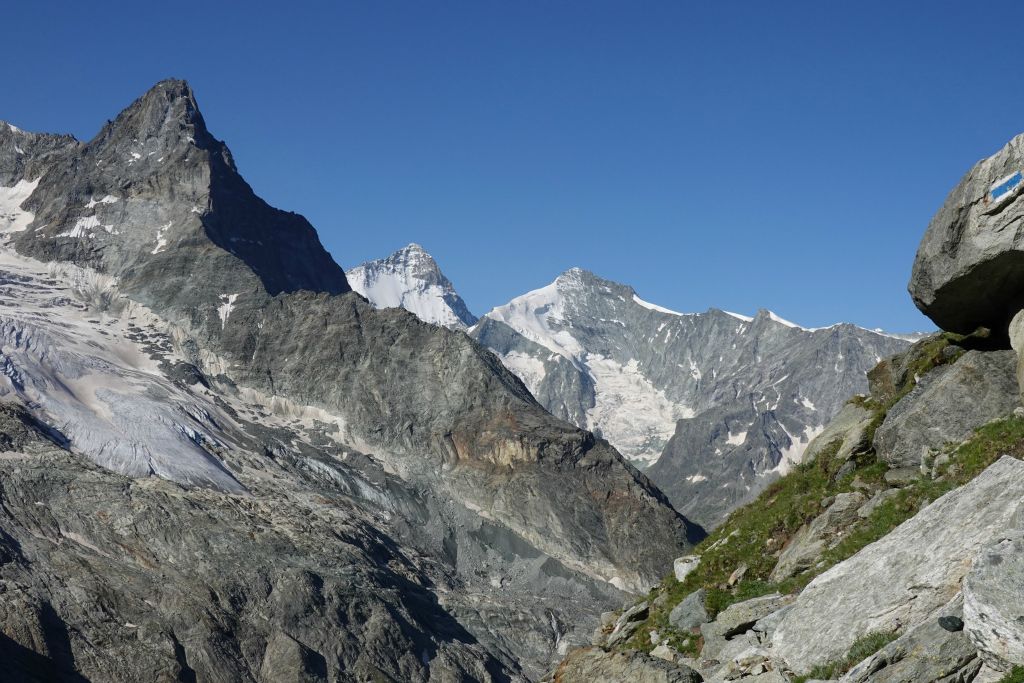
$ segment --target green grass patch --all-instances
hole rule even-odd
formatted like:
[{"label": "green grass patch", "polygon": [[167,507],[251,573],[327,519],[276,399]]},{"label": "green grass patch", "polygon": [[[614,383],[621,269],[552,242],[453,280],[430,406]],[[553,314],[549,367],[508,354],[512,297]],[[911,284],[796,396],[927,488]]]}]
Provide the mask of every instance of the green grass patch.
[{"label": "green grass patch", "polygon": [[865,659],[873,655],[898,637],[896,633],[890,632],[875,632],[862,637],[852,645],[849,652],[843,659],[814,667],[809,674],[795,677],[792,683],[804,683],[809,680],[816,679],[828,680],[837,679]]},{"label": "green grass patch", "polygon": [[999,683],[1024,683],[1024,667],[1018,666],[1014,666],[1012,670],[1007,675],[1000,679]]},{"label": "green grass patch", "polygon": [[[877,461],[873,453],[858,455],[855,471],[839,479],[835,476],[841,463],[833,461],[840,443],[833,443],[813,462],[802,464],[786,476],[771,484],[756,500],[732,513],[725,523],[693,550],[702,557],[700,564],[682,583],[669,576],[646,597],[652,605],[647,622],[624,647],[651,651],[649,631],[654,628],[677,649],[692,657],[700,651],[699,633],[679,634],[667,625],[671,609],[697,588],[706,588],[708,613],[712,616],[736,602],[775,592],[787,594],[799,591],[816,576],[884,536],[938,497],[969,482],[1005,453],[1024,461],[1024,418],[1012,417],[981,426],[972,438],[949,452],[950,458],[936,479],[922,477],[876,508],[867,519],[859,520],[836,546],[824,553],[815,568],[776,584],[767,580],[776,562],[778,549],[803,525],[821,513],[823,498],[853,489],[854,478],[881,488],[886,465]],[[741,580],[734,586],[727,586],[728,578],[740,564],[749,567]]]}]

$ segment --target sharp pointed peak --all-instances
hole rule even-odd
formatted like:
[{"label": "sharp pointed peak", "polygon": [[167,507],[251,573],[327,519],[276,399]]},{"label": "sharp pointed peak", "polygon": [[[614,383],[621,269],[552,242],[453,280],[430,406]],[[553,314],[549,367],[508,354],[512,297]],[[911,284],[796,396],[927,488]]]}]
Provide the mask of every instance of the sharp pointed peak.
[{"label": "sharp pointed peak", "polygon": [[126,136],[139,140],[154,137],[186,137],[199,144],[204,144],[211,140],[193,90],[186,80],[172,78],[159,81],[134,101],[101,131],[98,138],[111,137],[115,135]]}]

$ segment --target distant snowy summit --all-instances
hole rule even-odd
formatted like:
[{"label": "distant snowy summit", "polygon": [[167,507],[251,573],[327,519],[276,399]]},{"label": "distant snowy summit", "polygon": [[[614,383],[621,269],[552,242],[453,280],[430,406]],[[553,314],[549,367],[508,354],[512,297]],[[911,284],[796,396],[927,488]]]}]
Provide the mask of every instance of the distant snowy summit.
[{"label": "distant snowy summit", "polygon": [[526,385],[537,400],[554,415],[602,436],[651,477],[685,515],[713,527],[727,512],[801,461],[804,449],[853,394],[867,391],[866,374],[880,359],[904,349],[914,335],[892,335],[843,323],[821,328],[804,328],[764,308],[752,317],[712,308],[702,313],[680,313],[642,299],[633,288],[573,267],[546,286],[523,294],[475,319],[432,257],[417,245],[410,245],[385,259],[364,264],[348,272],[349,284],[378,307],[404,307],[426,321],[464,331],[493,352]]},{"label": "distant snowy summit", "polygon": [[647,473],[685,515],[711,527],[720,522],[723,516],[801,460],[804,449],[852,395],[867,390],[866,373],[881,359],[906,347],[907,340],[844,323],[822,328],[803,328],[764,308],[752,317],[712,308],[702,313],[680,313],[642,299],[633,288],[573,267],[545,287],[528,292],[490,311],[468,331],[520,377],[538,400],[554,414],[602,436]]},{"label": "distant snowy summit", "polygon": [[454,329],[464,330],[476,323],[476,319],[431,255],[418,244],[412,243],[385,258],[366,262],[346,271],[351,288],[365,297],[377,308],[404,308],[426,322]]}]

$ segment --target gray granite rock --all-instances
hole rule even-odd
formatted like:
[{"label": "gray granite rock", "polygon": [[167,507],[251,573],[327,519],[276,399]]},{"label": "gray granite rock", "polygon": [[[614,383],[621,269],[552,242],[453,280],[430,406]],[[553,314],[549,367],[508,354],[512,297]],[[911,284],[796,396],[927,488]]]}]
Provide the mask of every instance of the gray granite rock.
[{"label": "gray granite rock", "polygon": [[1024,531],[1014,529],[1002,534],[980,552],[963,584],[964,606],[964,631],[989,665],[999,670],[1007,671],[1015,665],[1024,665],[1024,629],[1021,585],[1024,577]]},{"label": "gray granite rock", "polygon": [[968,334],[981,325],[1004,337],[1011,318],[1024,306],[1024,253],[1021,247],[1024,231],[1021,219],[1024,209],[1018,185],[1000,201],[992,199],[992,185],[1024,168],[1024,136],[1017,136],[994,155],[978,162],[949,194],[944,203],[929,224],[918,249],[909,284],[909,290],[917,306],[942,329]]},{"label": "gray granite rock", "polygon": [[1012,351],[970,351],[952,365],[937,368],[921,378],[917,386],[891,409],[875,434],[874,443],[878,456],[892,467],[920,468],[923,460],[931,452],[962,441],[970,437],[975,429],[995,419],[1007,416],[1020,404],[1020,395],[1015,373],[1016,357]]},{"label": "gray granite rock", "polygon": [[771,582],[780,582],[812,567],[820,558],[823,553],[839,542],[846,532],[858,519],[858,511],[866,499],[862,493],[854,491],[837,495],[829,506],[811,522],[801,527],[793,536],[781,554],[769,577]]},{"label": "gray granite rock", "polygon": [[804,454],[805,461],[813,460],[838,440],[839,446],[834,459],[840,462],[846,461],[854,454],[868,449],[871,445],[868,439],[868,428],[873,418],[872,412],[854,403],[846,403],[818,436],[809,443]]},{"label": "gray granite rock", "polygon": [[934,617],[960,592],[960,584],[978,553],[993,539],[1005,532],[1024,495],[1024,463],[1007,456],[992,465],[971,482],[937,499],[887,535],[814,579],[801,593],[776,629],[772,642],[775,654],[785,659],[796,673],[807,673],[813,666],[843,657],[858,638],[877,631],[903,632]]},{"label": "gray granite rock", "polygon": [[973,680],[982,663],[972,642],[963,632],[952,632],[945,629],[939,624],[939,617],[958,617],[963,614],[963,596],[957,596],[951,603],[938,612],[938,617],[927,620],[910,629],[906,633],[854,667],[841,678],[842,683],[915,683],[924,681],[950,683],[960,683]]},{"label": "gray granite rock", "polygon": [[668,619],[670,626],[680,631],[688,631],[710,621],[706,606],[707,592],[703,589],[698,589],[688,595],[677,605],[671,611]]}]

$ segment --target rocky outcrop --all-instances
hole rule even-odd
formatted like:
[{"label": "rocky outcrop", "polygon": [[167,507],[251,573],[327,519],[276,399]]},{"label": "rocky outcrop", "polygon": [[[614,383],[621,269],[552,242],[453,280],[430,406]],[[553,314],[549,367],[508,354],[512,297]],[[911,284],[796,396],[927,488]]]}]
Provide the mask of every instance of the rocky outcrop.
[{"label": "rocky outcrop", "polygon": [[871,446],[869,438],[869,427],[874,417],[871,411],[853,402],[848,402],[825,428],[808,446],[804,455],[804,461],[812,461],[838,440],[839,444],[836,454],[832,457],[839,462],[844,462],[857,453],[867,450]]},{"label": "rocky outcrop", "polygon": [[1020,248],[1024,234],[1021,219],[1024,214],[1024,203],[1020,199],[1021,185],[1015,177],[1024,167],[1024,136],[1017,136],[996,154],[977,163],[948,195],[943,206],[930,222],[917,252],[908,289],[917,306],[942,329],[967,334],[979,327],[987,327],[996,335],[1004,337],[1011,318],[1024,307],[1024,251]]},{"label": "rocky outcrop", "polygon": [[870,633],[900,631],[935,616],[960,591],[960,583],[983,547],[1007,529],[1024,493],[1024,463],[1007,456],[993,464],[974,480],[938,499],[884,537],[817,577],[808,585],[782,619],[773,637],[773,648],[797,673],[805,673],[814,665],[842,658],[858,638]]},{"label": "rocky outcrop", "polygon": [[672,663],[636,651],[622,652],[608,652],[592,648],[573,651],[561,664],[550,679],[550,683],[591,683],[619,681],[629,681],[633,683],[698,683],[704,679],[694,670],[684,665]]},{"label": "rocky outcrop", "polygon": [[838,494],[827,508],[811,522],[801,527],[783,550],[769,578],[773,582],[780,582],[810,568],[820,559],[824,552],[835,545],[858,518],[858,513],[865,500],[863,493],[856,491]]},{"label": "rocky outcrop", "polygon": [[670,626],[680,632],[686,632],[711,621],[706,606],[707,591],[703,589],[698,589],[688,595],[677,605],[671,610],[668,620]]},{"label": "rocky outcrop", "polygon": [[1024,531],[1014,529],[1002,535],[980,553],[963,583],[965,632],[989,665],[999,670],[1008,671],[1015,665],[1024,665],[1024,625],[1021,620],[1024,609],[1022,603],[1021,580],[1024,575]]},{"label": "rocky outcrop", "polygon": [[981,352],[971,350],[952,365],[937,368],[922,377],[913,390],[893,407],[875,433],[874,445],[879,457],[892,467],[918,468],[931,452],[962,441],[969,437],[975,429],[995,419],[1008,416],[1021,402],[1015,373],[1016,357],[1012,351]]}]

